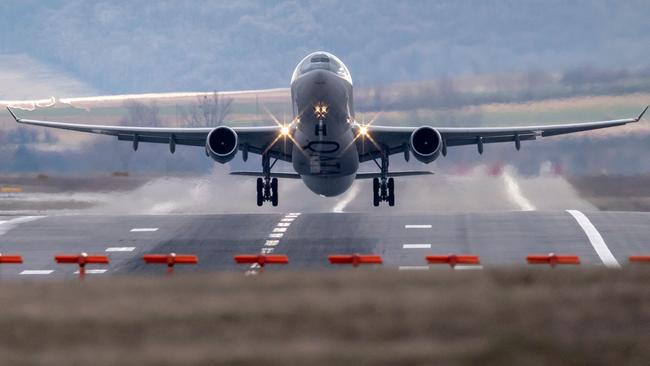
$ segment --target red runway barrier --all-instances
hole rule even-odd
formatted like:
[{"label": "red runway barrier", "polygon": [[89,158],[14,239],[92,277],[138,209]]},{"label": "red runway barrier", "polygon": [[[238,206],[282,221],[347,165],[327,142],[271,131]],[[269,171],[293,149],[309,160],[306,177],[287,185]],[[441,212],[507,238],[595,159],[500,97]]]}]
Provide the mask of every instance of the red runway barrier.
[{"label": "red runway barrier", "polygon": [[88,264],[109,264],[109,260],[107,256],[103,255],[89,255],[86,253],[82,253],[78,254],[72,254],[56,255],[55,258],[56,262],[60,264],[77,264],[79,267],[79,276],[82,280],[85,276],[85,266]]},{"label": "red runway barrier", "polygon": [[580,258],[576,255],[558,255],[554,253],[552,253],[545,255],[530,255],[526,257],[528,264],[547,264],[553,267],[559,264],[569,264],[576,265],[580,264]]},{"label": "red runway barrier", "polygon": [[198,259],[196,255],[170,253],[168,254],[147,254],[143,256],[144,262],[148,264],[167,264],[167,273],[173,273],[173,267],[177,264],[198,264]]},{"label": "red runway barrier", "polygon": [[650,263],[650,255],[632,255],[634,256],[629,256],[629,262],[632,263]]},{"label": "red runway barrier", "polygon": [[354,254],[350,255],[332,255],[328,256],[329,262],[332,264],[352,264],[355,268],[362,264],[382,264],[383,262],[382,257],[378,255],[367,255]]},{"label": "red runway barrier", "polygon": [[263,268],[267,264],[288,264],[289,261],[287,255],[269,255],[255,254],[253,255],[243,254],[241,255],[235,255],[234,259],[237,264],[257,264]]},{"label": "red runway barrier", "polygon": [[1,254],[0,252],[0,264],[4,263],[11,264],[22,264],[23,262],[22,256],[18,255],[13,255]]},{"label": "red runway barrier", "polygon": [[426,259],[429,264],[449,264],[452,268],[459,264],[468,265],[479,265],[480,261],[479,257],[475,255],[461,255],[450,254],[446,255],[432,255],[426,256]]}]

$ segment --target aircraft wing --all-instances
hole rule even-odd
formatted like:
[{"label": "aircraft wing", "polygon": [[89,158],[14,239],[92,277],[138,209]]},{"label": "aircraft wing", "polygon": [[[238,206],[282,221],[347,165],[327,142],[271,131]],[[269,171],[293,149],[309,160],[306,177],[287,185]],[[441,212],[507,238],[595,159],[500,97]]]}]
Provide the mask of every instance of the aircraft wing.
[{"label": "aircraft wing", "polygon": [[[444,151],[449,146],[477,145],[482,153],[482,145],[487,143],[514,142],[518,149],[521,141],[534,140],[539,137],[553,136],[578,132],[619,126],[639,121],[648,109],[647,106],[638,117],[605,121],[551,125],[512,127],[479,127],[475,128],[451,127],[436,128],[441,134],[444,144]],[[418,127],[397,127],[369,125],[367,128],[368,138],[358,138],[357,143],[360,153],[360,161],[366,161],[379,157],[381,147],[390,154],[402,153],[408,149],[411,135]]]},{"label": "aircraft wing", "polygon": [[[114,136],[123,141],[134,141],[134,149],[139,142],[169,144],[171,149],[176,145],[205,146],[207,136],[213,128],[167,128],[147,127],[113,126],[82,124],[35,120],[18,118],[8,106],[10,113],[17,123],[89,133]],[[260,127],[230,127],[237,133],[241,150],[245,145],[248,152],[260,154],[267,150],[271,156],[282,160],[291,161],[292,144],[285,144],[278,142],[281,126],[264,126]]]}]

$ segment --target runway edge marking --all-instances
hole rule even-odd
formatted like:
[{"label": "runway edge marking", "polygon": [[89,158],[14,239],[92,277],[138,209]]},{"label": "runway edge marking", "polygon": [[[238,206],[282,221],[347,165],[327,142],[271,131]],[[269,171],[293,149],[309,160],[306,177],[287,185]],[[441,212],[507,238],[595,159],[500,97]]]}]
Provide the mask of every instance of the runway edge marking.
[{"label": "runway edge marking", "polygon": [[568,213],[576,220],[587,236],[590,243],[605,266],[611,268],[620,268],[620,265],[606,244],[599,232],[587,217],[585,214],[577,210],[567,210]]}]

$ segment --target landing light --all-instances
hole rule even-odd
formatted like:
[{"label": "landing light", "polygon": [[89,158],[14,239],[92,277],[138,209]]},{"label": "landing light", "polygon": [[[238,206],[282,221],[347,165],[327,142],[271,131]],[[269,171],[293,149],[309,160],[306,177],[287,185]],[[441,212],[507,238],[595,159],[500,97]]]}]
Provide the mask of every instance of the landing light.
[{"label": "landing light", "polygon": [[288,126],[282,126],[280,131],[282,136],[287,136],[289,135],[289,131],[290,131]]},{"label": "landing light", "polygon": [[359,130],[360,135],[365,136],[369,135],[368,134],[368,127],[366,126],[361,126]]}]

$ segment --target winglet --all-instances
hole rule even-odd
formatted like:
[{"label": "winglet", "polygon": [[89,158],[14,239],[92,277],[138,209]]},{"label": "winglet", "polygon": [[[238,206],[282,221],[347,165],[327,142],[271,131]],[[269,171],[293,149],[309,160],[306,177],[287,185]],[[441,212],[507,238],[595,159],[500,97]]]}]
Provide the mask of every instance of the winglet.
[{"label": "winglet", "polygon": [[638,122],[643,116],[646,112],[650,106],[650,105],[646,106],[645,108],[635,120],[636,121]]},{"label": "winglet", "polygon": [[13,118],[14,118],[16,122],[19,122],[19,119],[14,113],[8,105],[7,107],[6,107],[9,112]]}]

